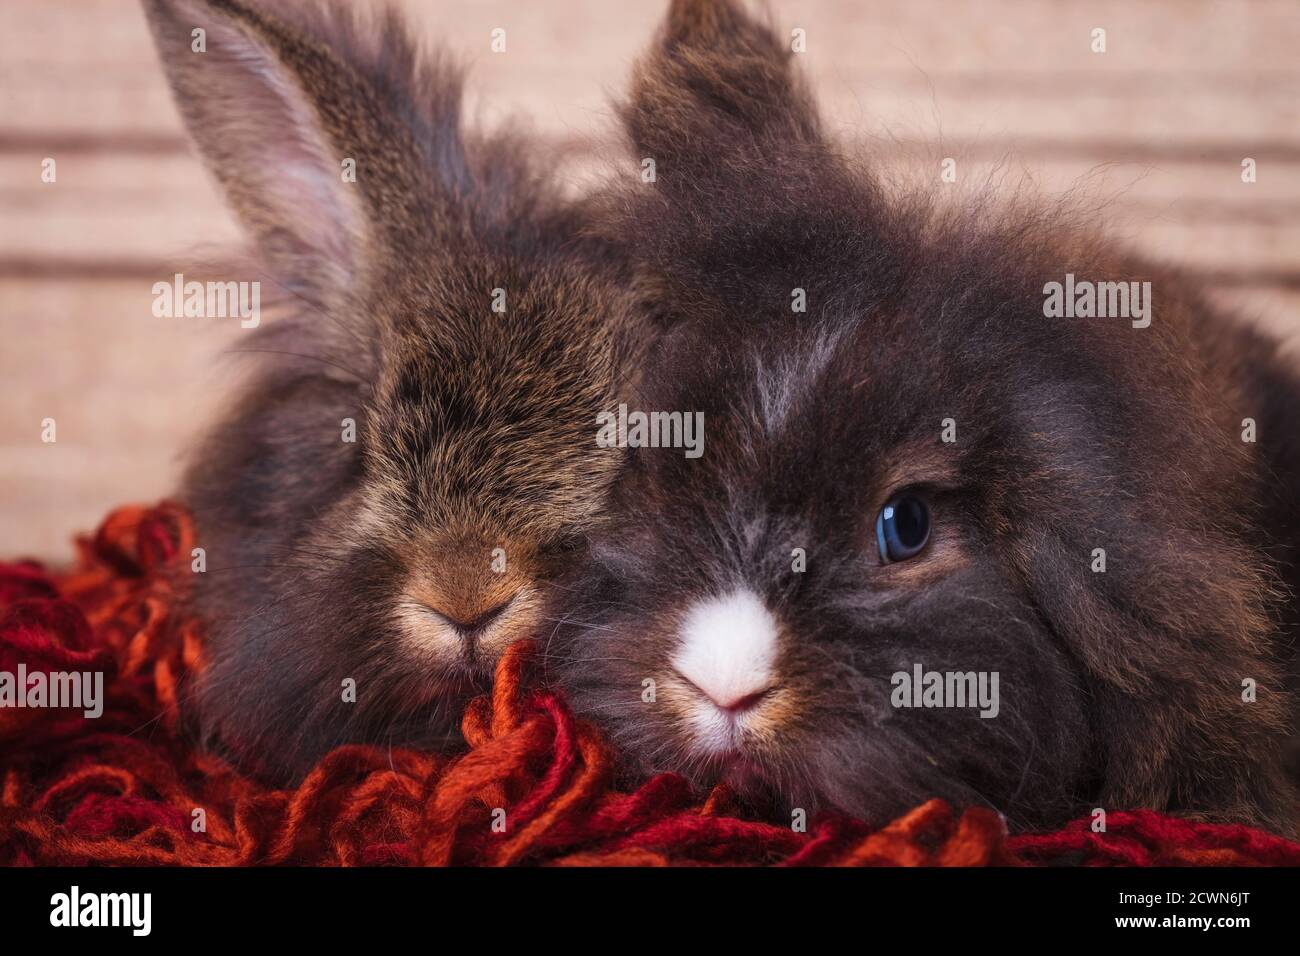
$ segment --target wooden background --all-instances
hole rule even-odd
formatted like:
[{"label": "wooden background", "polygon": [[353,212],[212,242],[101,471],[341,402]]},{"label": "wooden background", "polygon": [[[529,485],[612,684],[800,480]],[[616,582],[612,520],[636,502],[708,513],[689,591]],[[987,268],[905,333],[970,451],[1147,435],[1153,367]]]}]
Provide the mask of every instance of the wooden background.
[{"label": "wooden background", "polygon": [[[1000,163],[1008,182],[1028,180],[1049,193],[1083,184],[1102,201],[1109,229],[1155,254],[1211,276],[1221,299],[1300,346],[1300,4],[1295,0],[1105,0],[1085,4],[1058,0],[772,0],[777,24],[808,31],[803,58],[834,129],[893,145],[899,163],[936,177],[940,157],[955,156],[962,179],[978,178]],[[238,240],[234,227],[183,135],[138,8],[131,0],[0,2],[0,462],[0,554],[66,559],[72,532],[91,527],[112,504],[165,496],[174,485],[181,451],[230,378],[229,360],[217,361],[238,331],[236,323],[152,318],[150,287],[202,249],[222,249]],[[446,43],[471,63],[471,114],[490,124],[522,115],[537,131],[572,146],[577,180],[583,159],[605,143],[612,122],[608,104],[663,11],[663,0],[405,0],[423,36]],[[57,443],[40,442],[41,419],[57,419]],[[1090,52],[1092,28],[1107,29],[1107,53]],[[1241,183],[1242,158],[1258,161],[1258,182]],[[507,52],[489,52],[494,27],[507,29]],[[57,161],[57,183],[40,182],[43,158]]]}]

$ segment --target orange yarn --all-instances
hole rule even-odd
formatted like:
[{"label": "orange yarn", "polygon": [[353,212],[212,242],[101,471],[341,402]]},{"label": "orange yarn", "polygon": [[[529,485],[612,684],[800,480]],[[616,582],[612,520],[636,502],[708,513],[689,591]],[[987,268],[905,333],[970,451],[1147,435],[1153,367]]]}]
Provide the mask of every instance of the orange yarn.
[{"label": "orange yarn", "polygon": [[194,534],[185,512],[168,503],[155,508],[123,508],[111,514],[94,537],[79,541],[80,559],[73,572],[53,578],[33,564],[0,565],[0,670],[20,655],[29,668],[105,670],[106,708],[98,720],[53,710],[0,710],[0,863],[214,865],[514,864],[659,866],[676,864],[913,865],[965,866],[1033,862],[1300,862],[1300,846],[1242,827],[1214,827],[1148,813],[1112,814],[1109,834],[1093,834],[1082,821],[1056,834],[1008,838],[996,813],[977,807],[956,816],[943,801],[931,800],[878,831],[834,814],[813,818],[806,834],[740,816],[731,793],[718,786],[699,803],[680,777],[662,774],[629,794],[612,788],[612,753],[595,728],[574,718],[558,695],[535,686],[530,670],[535,648],[520,642],[503,657],[491,695],[471,702],[462,719],[466,748],[453,756],[361,746],[336,748],[294,789],[268,789],[224,762],[192,747],[183,735],[179,708],[186,683],[203,664],[201,627],[180,611]]}]

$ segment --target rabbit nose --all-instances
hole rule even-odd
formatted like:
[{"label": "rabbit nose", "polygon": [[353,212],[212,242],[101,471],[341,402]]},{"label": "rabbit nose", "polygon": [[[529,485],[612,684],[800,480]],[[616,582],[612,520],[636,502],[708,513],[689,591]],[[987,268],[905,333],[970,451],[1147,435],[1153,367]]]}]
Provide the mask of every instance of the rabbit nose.
[{"label": "rabbit nose", "polygon": [[716,693],[696,685],[688,678],[684,678],[689,682],[719,709],[734,716],[738,716],[754,708],[764,700],[772,691],[775,687],[771,686],[749,692]]},{"label": "rabbit nose", "polygon": [[678,634],[679,645],[671,663],[679,675],[722,711],[737,716],[753,708],[765,699],[777,685],[776,664],[778,637],[778,623],[761,598],[746,588],[699,601],[687,610]]},{"label": "rabbit nose", "polygon": [[513,597],[467,619],[463,613],[456,616],[441,611],[434,610],[445,622],[459,632],[462,637],[468,639],[474,639],[484,631],[495,621],[500,618],[513,601]]}]

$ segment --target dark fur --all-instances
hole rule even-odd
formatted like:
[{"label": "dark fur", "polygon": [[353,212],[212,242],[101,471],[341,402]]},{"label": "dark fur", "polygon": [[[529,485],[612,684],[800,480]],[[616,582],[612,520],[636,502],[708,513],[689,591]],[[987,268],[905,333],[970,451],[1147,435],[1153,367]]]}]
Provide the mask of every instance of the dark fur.
[{"label": "dark fur", "polygon": [[[629,776],[676,769],[707,785],[722,777],[781,814],[831,804],[878,822],[932,795],[998,807],[1016,827],[1053,823],[1092,808],[1149,807],[1295,832],[1295,796],[1280,759],[1294,720],[1286,682],[1297,581],[1293,547],[1300,513],[1300,390],[1271,343],[1211,312],[1188,278],[1141,263],[1071,228],[1070,217],[1042,209],[947,208],[920,193],[888,194],[873,173],[829,143],[780,38],[726,0],[680,0],[650,54],[638,67],[622,113],[635,156],[656,159],[658,183],[614,186],[605,201],[607,230],[638,262],[640,292],[668,332],[648,359],[634,408],[705,412],[706,451],[695,461],[670,448],[634,451],[615,487],[612,523],[595,539],[549,658],[576,708],[598,720],[625,751]],[[785,702],[778,730],[745,739],[741,758],[723,766],[698,756],[680,713],[664,701],[678,619],[689,602],[739,584],[759,592],[782,624],[778,671]],[[919,662],[929,670],[1000,671],[1002,715],[982,720],[974,710],[893,710],[888,677]],[[1068,272],[1093,280],[1152,280],[1155,311],[1150,328],[1133,329],[1127,319],[1045,319],[1043,286]],[[935,535],[921,557],[882,567],[872,524],[891,492],[919,487],[935,512]],[[808,314],[791,313],[791,289],[807,289]],[[1244,417],[1259,421],[1259,444],[1240,440]],[[939,442],[942,419],[957,420],[956,445]],[[791,549],[807,549],[807,573],[791,572]],[[1259,701],[1242,703],[1242,678],[1258,681]],[[1107,572],[1091,571],[1092,548],[1106,548]],[[642,702],[644,678],[661,687],[659,703]]]},{"label": "dark fur", "polygon": [[[636,347],[621,294],[587,267],[603,253],[577,236],[577,223],[519,140],[461,136],[459,74],[442,60],[422,55],[391,12],[365,22],[334,6],[260,9],[233,0],[150,0],[146,4],[160,54],[191,133],[258,247],[258,277],[289,310],[236,348],[264,352],[250,383],[194,456],[182,496],[193,510],[210,569],[197,578],[197,607],[210,621],[211,664],[200,684],[196,708],[206,737],[267,776],[292,780],[335,743],[362,741],[442,745],[456,738],[454,719],[509,641],[540,628],[544,591],[599,513],[620,453],[595,446],[595,413],[608,405]],[[423,607],[472,626],[513,597],[489,644],[470,640],[463,655],[420,645]],[[191,29],[206,27],[208,52],[190,52]],[[342,183],[340,162],[356,159],[357,184]],[[490,310],[495,288],[507,290],[507,313]],[[357,421],[356,444],[341,441],[344,418]],[[506,574],[490,569],[495,547],[507,553]],[[357,703],[341,700],[346,677],[357,682]]]}]

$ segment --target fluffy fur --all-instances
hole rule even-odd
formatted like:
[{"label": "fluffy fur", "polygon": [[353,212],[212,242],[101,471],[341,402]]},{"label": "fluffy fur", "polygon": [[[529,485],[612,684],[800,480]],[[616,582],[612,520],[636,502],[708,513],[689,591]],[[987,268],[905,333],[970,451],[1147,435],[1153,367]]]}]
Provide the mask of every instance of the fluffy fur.
[{"label": "fluffy fur", "polygon": [[[211,622],[212,665],[199,686],[196,709],[205,737],[268,777],[293,779],[331,746],[353,740],[442,746],[455,739],[454,720],[509,642],[540,627],[547,582],[571,561],[618,465],[619,451],[595,446],[595,414],[611,400],[637,343],[622,294],[588,267],[603,252],[577,235],[577,222],[523,146],[513,138],[461,135],[459,72],[442,59],[421,53],[391,11],[366,21],[337,6],[257,8],[234,0],[150,0],[145,4],[163,63],[193,138],[257,247],[255,277],[289,309],[237,347],[261,360],[251,379],[191,461],[181,494],[196,516],[209,569],[198,578],[197,607]],[[190,49],[195,27],[206,30],[206,53]],[[355,421],[356,442],[344,441],[345,418]],[[493,310],[495,290],[504,290],[506,310]],[[355,703],[344,699],[347,679],[355,680]],[[342,175],[347,160],[355,162],[355,183]]]},{"label": "fluffy fur", "polygon": [[[780,816],[829,804],[879,823],[928,796],[998,807],[1015,827],[1048,824],[1093,808],[1147,807],[1295,832],[1295,799],[1281,756],[1294,722],[1287,672],[1295,615],[1299,389],[1270,342],[1210,311],[1189,278],[1143,263],[1075,229],[1051,209],[951,208],[924,194],[888,192],[868,163],[847,156],[823,134],[816,109],[778,35],[728,0],[676,0],[656,44],[637,68],[622,113],[634,157],[654,157],[658,182],[615,184],[603,201],[607,233],[633,257],[646,310],[665,327],[631,402],[644,409],[705,412],[706,452],[695,461],[672,449],[642,449],[631,455],[613,491],[612,515],[573,581],[573,601],[550,644],[550,664],[578,710],[601,722],[624,752],[629,776],[675,769],[704,784],[723,779]],[[745,588],[759,595],[779,624],[775,683],[736,724],[734,748],[719,753],[698,720],[711,706],[675,666],[683,620],[697,604]],[[1144,330],[1123,319],[1045,319],[1044,285],[1069,273],[1092,280],[1152,281],[1155,318]],[[920,663],[928,670],[1000,672],[1001,713],[986,720],[974,709],[894,709],[889,676]],[[883,503],[907,487],[928,501],[935,527],[922,555],[884,566],[872,530]],[[1258,443],[1242,442],[1242,419],[1258,422]],[[807,313],[792,312],[793,289],[807,290]],[[944,419],[955,420],[956,442],[940,441]],[[1106,549],[1105,573],[1092,570],[1094,548]],[[1258,700],[1242,701],[1246,678],[1257,682]]]}]

